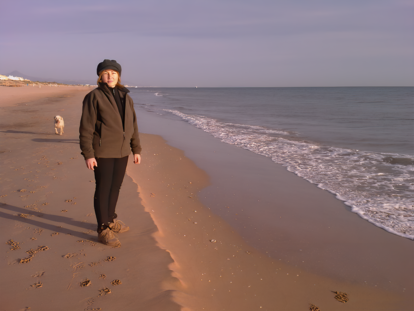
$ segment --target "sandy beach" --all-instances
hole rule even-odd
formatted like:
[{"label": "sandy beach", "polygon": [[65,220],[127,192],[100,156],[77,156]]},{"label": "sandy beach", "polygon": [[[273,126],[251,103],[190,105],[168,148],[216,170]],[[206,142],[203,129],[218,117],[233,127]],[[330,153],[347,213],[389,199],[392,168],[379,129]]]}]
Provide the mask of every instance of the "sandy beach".
[{"label": "sandy beach", "polygon": [[[141,165],[133,165],[130,160],[117,208],[118,217],[131,227],[131,231],[118,235],[123,246],[114,249],[98,243],[93,205],[94,178],[92,172],[87,170],[79,149],[78,130],[82,100],[91,87],[62,87],[0,87],[1,130],[0,165],[0,231],[2,236],[0,270],[3,277],[1,310],[140,310],[144,311],[205,310],[249,311],[254,310],[315,310],[412,310],[414,306],[414,252],[412,241],[393,235],[362,220],[331,195],[309,184],[276,165],[270,180],[266,157],[250,167],[252,153],[214,142],[207,134],[192,132],[193,137],[179,140],[187,131],[186,125],[161,125],[158,119],[143,113],[138,116],[143,150]],[[58,114],[65,118],[65,132],[63,136],[54,135],[53,117]],[[347,294],[349,301],[340,303],[334,292]],[[277,206],[277,216],[270,206]]]}]

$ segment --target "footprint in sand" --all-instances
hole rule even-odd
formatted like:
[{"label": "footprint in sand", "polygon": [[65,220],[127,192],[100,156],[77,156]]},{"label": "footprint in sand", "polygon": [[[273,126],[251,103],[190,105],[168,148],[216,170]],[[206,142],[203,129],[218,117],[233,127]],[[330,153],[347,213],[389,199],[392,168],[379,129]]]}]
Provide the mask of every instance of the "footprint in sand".
[{"label": "footprint in sand", "polygon": [[38,272],[33,275],[31,276],[35,278],[37,277],[41,277],[46,273],[43,271],[39,271],[41,272]]},{"label": "footprint in sand", "polygon": [[44,285],[40,282],[38,282],[33,284],[30,286],[36,288],[40,288]]},{"label": "footprint in sand", "polygon": [[19,260],[19,263],[27,263],[31,261],[35,256],[38,252],[43,251],[45,251],[49,249],[49,247],[47,246],[40,246],[36,249],[31,249],[25,252],[29,254],[29,256],[25,258]]},{"label": "footprint in sand", "polygon": [[13,239],[10,239],[5,243],[11,246],[10,250],[15,250],[20,249],[20,248],[19,244],[21,243],[11,240]]},{"label": "footprint in sand", "polygon": [[336,294],[334,297],[336,300],[342,303],[345,303],[349,301],[349,299],[348,294],[342,292],[336,291],[331,291]]},{"label": "footprint in sand", "polygon": [[91,281],[88,279],[85,280],[80,283],[81,288],[82,287],[86,287],[91,285]]},{"label": "footprint in sand", "polygon": [[38,246],[38,248],[36,249],[31,249],[25,252],[31,255],[35,255],[37,253],[41,251],[45,251],[50,249],[49,248],[48,246]]},{"label": "footprint in sand", "polygon": [[116,279],[111,282],[111,283],[113,286],[120,285],[123,283],[118,279]]},{"label": "footprint in sand", "polygon": [[100,289],[99,292],[100,292],[99,296],[101,296],[106,295],[111,293],[111,290],[108,288],[102,288],[104,289]]},{"label": "footprint in sand", "polygon": [[88,243],[92,246],[95,246],[96,244],[96,243],[91,241],[85,240],[87,241],[83,240],[79,240],[76,242],[81,243]]},{"label": "footprint in sand", "polygon": [[19,260],[19,263],[26,263],[30,262],[33,258],[35,256],[29,256],[25,258]]},{"label": "footprint in sand", "polygon": [[20,213],[16,215],[19,217],[24,218],[32,217],[33,215],[26,214]]},{"label": "footprint in sand", "polygon": [[318,307],[312,304],[311,303],[309,310],[312,311],[321,311]]},{"label": "footprint in sand", "polygon": [[78,255],[77,253],[68,253],[62,256],[62,257],[66,258],[70,258],[74,257]]},{"label": "footprint in sand", "polygon": [[71,266],[75,271],[79,269],[81,269],[85,267],[84,263],[83,262],[79,262],[79,263],[72,265]]}]

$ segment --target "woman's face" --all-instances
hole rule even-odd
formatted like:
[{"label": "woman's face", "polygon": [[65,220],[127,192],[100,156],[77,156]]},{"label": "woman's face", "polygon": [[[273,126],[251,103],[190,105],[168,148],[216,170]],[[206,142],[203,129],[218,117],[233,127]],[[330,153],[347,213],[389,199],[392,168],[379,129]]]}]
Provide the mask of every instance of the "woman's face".
[{"label": "woman's face", "polygon": [[118,71],[110,70],[105,70],[102,75],[101,78],[103,83],[107,83],[108,86],[112,88],[114,88],[116,85],[118,81],[119,76],[117,72]]}]

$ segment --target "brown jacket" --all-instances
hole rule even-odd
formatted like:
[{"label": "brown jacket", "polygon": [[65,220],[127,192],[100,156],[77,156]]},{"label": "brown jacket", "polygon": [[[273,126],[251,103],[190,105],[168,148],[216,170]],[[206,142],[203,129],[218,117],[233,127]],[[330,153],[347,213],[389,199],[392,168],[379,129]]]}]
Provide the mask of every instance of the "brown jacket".
[{"label": "brown jacket", "polygon": [[82,114],[79,131],[80,135],[80,148],[85,159],[94,158],[121,158],[129,155],[132,149],[133,154],[140,154],[141,150],[136,115],[131,97],[127,94],[129,90],[125,88],[118,88],[120,96],[125,103],[124,125],[125,129],[123,127],[122,120],[115,100],[108,87],[104,84],[100,83],[98,87],[86,95],[83,103]]}]

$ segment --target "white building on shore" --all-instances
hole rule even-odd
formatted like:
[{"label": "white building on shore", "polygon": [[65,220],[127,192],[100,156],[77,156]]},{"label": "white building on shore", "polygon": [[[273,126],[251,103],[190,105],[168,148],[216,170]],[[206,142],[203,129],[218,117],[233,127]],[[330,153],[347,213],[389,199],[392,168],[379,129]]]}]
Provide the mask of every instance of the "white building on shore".
[{"label": "white building on shore", "polygon": [[21,77],[17,77],[10,75],[8,77],[9,80],[20,81],[24,81],[27,80]]},{"label": "white building on shore", "polygon": [[9,78],[8,77],[4,75],[0,75],[0,80],[8,80]]}]

